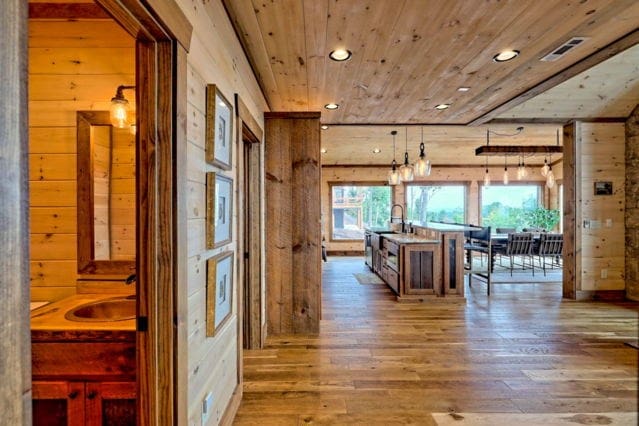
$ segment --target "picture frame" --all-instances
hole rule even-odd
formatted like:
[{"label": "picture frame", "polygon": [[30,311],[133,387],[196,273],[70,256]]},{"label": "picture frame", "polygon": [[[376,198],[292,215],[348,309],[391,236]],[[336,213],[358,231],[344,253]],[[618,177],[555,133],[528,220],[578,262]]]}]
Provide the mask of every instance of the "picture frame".
[{"label": "picture frame", "polygon": [[215,172],[206,172],[206,241],[207,249],[217,248],[232,242],[233,193],[233,180],[229,177],[220,174]]},{"label": "picture frame", "polygon": [[598,196],[599,195],[612,195],[613,193],[613,185],[611,181],[597,181],[595,182],[594,183],[594,195]]},{"label": "picture frame", "polygon": [[233,106],[220,91],[215,84],[208,84],[206,88],[206,120],[205,143],[205,154],[206,162],[225,170],[231,170],[232,166],[233,112]]},{"label": "picture frame", "polygon": [[207,260],[206,308],[206,337],[214,337],[218,332],[230,318],[233,310],[233,287],[234,255],[232,251],[227,251],[214,256]]}]

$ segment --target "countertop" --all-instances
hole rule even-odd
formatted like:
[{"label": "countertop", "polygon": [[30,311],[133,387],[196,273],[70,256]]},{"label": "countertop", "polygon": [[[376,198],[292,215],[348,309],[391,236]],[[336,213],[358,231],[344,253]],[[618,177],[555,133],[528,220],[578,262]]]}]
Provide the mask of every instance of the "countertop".
[{"label": "countertop", "polygon": [[466,231],[477,231],[483,229],[480,227],[467,225],[457,224],[453,224],[438,222],[427,222],[423,223],[419,222],[413,222],[411,226],[433,229],[439,231],[461,232]]},{"label": "countertop", "polygon": [[383,238],[394,242],[398,244],[439,244],[441,240],[424,237],[418,235],[412,234],[384,234]]},{"label": "countertop", "polygon": [[103,332],[107,331],[135,331],[136,327],[136,319],[117,321],[106,321],[102,322],[92,321],[71,321],[66,319],[65,315],[67,311],[81,305],[92,302],[105,299],[126,297],[126,295],[118,294],[77,294],[43,306],[31,311],[31,330],[33,336],[33,332],[43,332],[54,331],[71,332],[76,331],[84,335],[89,331]]}]

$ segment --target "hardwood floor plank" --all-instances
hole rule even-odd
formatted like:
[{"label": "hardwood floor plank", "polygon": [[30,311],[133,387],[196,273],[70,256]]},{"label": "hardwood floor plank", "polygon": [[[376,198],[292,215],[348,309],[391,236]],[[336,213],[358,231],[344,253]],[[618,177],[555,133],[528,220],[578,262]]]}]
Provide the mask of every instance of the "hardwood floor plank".
[{"label": "hardwood floor plank", "polygon": [[330,258],[323,266],[323,316],[320,334],[316,336],[278,336],[267,340],[265,349],[244,351],[244,397],[235,421],[236,425],[340,425],[490,425],[529,424],[537,425],[602,424],[622,425],[637,424],[638,398],[638,351],[623,343],[637,340],[639,303],[578,302],[561,300],[561,283],[495,284],[489,299],[482,284],[466,285],[467,304],[399,304],[386,286],[360,285],[352,274],[367,272],[361,258]]}]

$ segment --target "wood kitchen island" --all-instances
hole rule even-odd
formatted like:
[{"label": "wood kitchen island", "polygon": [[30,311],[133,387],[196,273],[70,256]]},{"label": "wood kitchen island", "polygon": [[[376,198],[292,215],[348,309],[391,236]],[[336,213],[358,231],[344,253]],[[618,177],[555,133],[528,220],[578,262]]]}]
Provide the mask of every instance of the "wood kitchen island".
[{"label": "wood kitchen island", "polygon": [[442,301],[464,301],[464,231],[479,229],[471,226],[433,222],[428,222],[423,224],[412,224],[414,232],[409,234],[396,232],[390,229],[370,229],[366,231],[366,263],[377,275],[381,277],[396,294],[398,301],[407,302]]}]

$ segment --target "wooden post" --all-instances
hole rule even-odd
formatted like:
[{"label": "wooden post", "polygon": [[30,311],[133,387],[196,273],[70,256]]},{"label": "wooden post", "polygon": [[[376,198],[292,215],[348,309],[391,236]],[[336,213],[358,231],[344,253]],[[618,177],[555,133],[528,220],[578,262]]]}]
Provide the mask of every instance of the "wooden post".
[{"label": "wooden post", "polygon": [[306,112],[302,113],[265,113],[266,152],[265,160],[267,207],[267,317],[269,334],[318,334],[321,309],[321,264],[320,193],[320,146],[319,113]]},{"label": "wooden post", "polygon": [[5,0],[0,8],[0,50],[4,57],[0,64],[0,91],[2,98],[0,105],[0,269],[0,384],[0,411],[3,423],[15,425],[30,425],[32,420],[31,411],[31,356],[29,322],[29,236],[28,191],[27,70],[27,2],[23,0]]},{"label": "wooden post", "polygon": [[563,209],[564,231],[563,282],[563,289],[562,294],[564,298],[576,299],[577,291],[581,277],[580,253],[581,241],[581,229],[579,221],[581,220],[581,207],[579,198],[581,193],[580,181],[580,167],[577,160],[580,156],[578,140],[579,130],[578,123],[570,123],[564,126],[563,131],[564,157],[563,155],[564,191]]},{"label": "wooden post", "polygon": [[625,172],[626,176],[625,183],[625,238],[626,242],[625,257],[625,266],[626,298],[639,301],[639,105],[637,105],[626,121],[625,126]]}]

